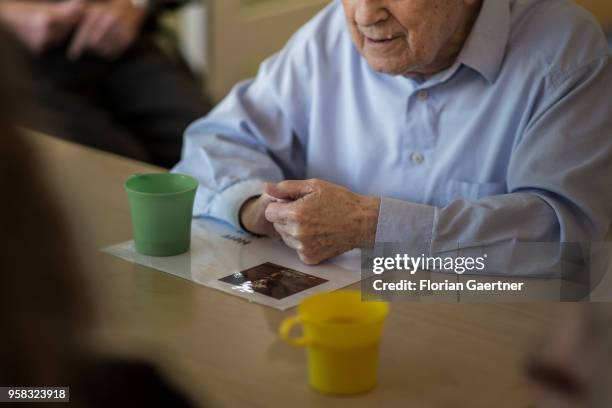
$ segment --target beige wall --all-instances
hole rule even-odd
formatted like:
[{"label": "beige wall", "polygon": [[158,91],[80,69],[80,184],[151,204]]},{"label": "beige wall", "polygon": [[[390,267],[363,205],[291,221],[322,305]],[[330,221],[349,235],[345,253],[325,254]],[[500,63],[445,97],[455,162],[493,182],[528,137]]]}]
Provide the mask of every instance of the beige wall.
[{"label": "beige wall", "polygon": [[612,0],[576,0],[577,3],[591,11],[600,21],[603,24],[608,27],[612,26]]},{"label": "beige wall", "polygon": [[323,7],[327,4],[330,0],[262,0],[258,2],[241,0],[208,0],[208,7],[208,62],[207,70],[208,78],[208,89],[214,99],[218,101],[225,96],[230,89],[237,81],[254,76],[261,61],[281,49],[291,35]]}]

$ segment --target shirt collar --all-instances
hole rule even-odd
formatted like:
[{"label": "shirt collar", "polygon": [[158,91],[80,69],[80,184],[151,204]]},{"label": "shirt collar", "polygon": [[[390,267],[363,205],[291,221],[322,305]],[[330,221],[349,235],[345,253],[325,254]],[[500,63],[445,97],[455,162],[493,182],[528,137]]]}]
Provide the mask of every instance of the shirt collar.
[{"label": "shirt collar", "polygon": [[478,72],[490,83],[494,83],[500,71],[505,55],[510,33],[511,18],[510,13],[510,4],[511,0],[484,0],[477,20],[458,58],[458,62],[470,67]]}]

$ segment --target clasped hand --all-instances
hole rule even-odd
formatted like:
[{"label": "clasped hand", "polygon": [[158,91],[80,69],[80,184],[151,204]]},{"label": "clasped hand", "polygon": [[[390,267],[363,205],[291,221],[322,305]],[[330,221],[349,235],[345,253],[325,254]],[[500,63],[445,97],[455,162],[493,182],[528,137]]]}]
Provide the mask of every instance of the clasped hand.
[{"label": "clasped hand", "polygon": [[129,0],[112,0],[105,2],[87,2],[83,0],[66,0],[58,2],[38,1],[5,0],[0,2],[0,20],[15,36],[20,42],[34,54],[39,54],[64,42],[72,35],[67,55],[72,59],[79,59],[85,51],[106,59],[113,59],[121,55],[132,45],[139,34],[146,12],[143,8],[134,6]]},{"label": "clasped hand", "polygon": [[379,198],[356,194],[343,187],[317,179],[302,181],[284,181],[277,184],[266,184],[265,191],[261,196],[248,201],[243,205],[240,216],[243,226],[250,232],[262,235],[281,237],[288,246],[296,250],[299,257],[305,264],[316,264],[355,248],[372,245],[375,237],[380,203]]}]

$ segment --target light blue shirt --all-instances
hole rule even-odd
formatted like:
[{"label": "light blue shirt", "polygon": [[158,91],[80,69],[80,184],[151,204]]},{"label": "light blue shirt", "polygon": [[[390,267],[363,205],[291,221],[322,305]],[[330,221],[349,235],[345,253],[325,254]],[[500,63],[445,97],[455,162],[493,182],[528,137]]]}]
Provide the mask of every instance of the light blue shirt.
[{"label": "light blue shirt", "polygon": [[186,132],[183,158],[173,171],[195,175],[200,182],[194,214],[215,217],[239,227],[238,212],[245,200],[261,193],[264,181],[318,178],[342,185],[358,193],[382,197],[376,242],[409,242],[426,253],[478,243],[484,245],[517,242],[579,242],[603,240],[610,224],[612,206],[612,70],[606,39],[593,17],[568,0],[485,0],[474,28],[453,66],[423,81],[374,72],[352,43],[340,1],[334,1],[293,36],[284,49],[263,63],[256,78],[240,83],[209,115],[190,126]]}]

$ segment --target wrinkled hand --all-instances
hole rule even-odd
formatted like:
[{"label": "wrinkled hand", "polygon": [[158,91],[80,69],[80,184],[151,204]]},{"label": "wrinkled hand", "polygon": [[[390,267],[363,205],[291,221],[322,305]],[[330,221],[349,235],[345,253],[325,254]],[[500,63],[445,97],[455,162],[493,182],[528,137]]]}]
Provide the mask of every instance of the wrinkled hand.
[{"label": "wrinkled hand", "polygon": [[0,1],[0,20],[7,29],[11,31],[22,44],[33,53],[38,54],[64,42],[81,19],[83,15],[85,7],[82,0],[71,0],[56,2],[43,2],[12,0]]},{"label": "wrinkled hand", "polygon": [[379,198],[360,195],[340,186],[320,180],[315,179],[304,181],[286,181],[273,185],[269,183],[266,187],[266,195],[286,202],[269,202],[265,211],[265,217],[273,226],[288,246],[296,250],[301,260],[307,264],[316,264],[355,248],[370,245],[374,242],[380,204]]},{"label": "wrinkled hand", "polygon": [[147,11],[140,7],[135,6],[128,0],[112,0],[105,3],[94,3],[87,6],[84,17],[80,24],[68,50],[68,56],[72,59],[79,59],[84,52],[88,51],[100,57],[111,60],[120,56],[132,45],[138,36]]}]

